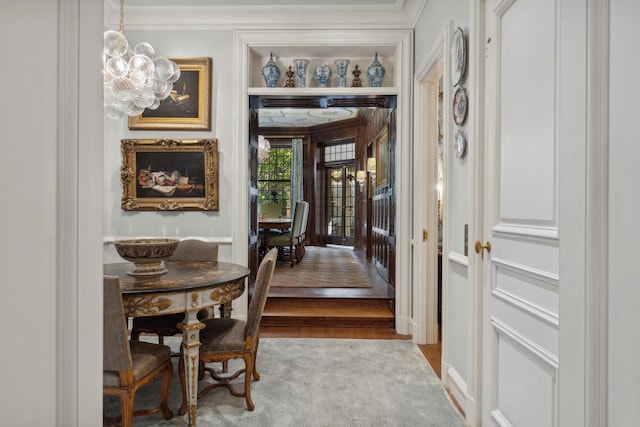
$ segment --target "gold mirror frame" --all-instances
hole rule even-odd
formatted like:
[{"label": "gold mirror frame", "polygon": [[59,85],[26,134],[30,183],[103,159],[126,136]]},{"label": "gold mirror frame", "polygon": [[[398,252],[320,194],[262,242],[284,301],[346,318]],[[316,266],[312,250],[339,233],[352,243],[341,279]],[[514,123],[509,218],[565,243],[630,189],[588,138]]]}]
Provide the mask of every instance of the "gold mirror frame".
[{"label": "gold mirror frame", "polygon": [[[121,139],[122,162],[121,171],[121,181],[123,186],[122,209],[126,211],[141,210],[158,210],[165,211],[188,210],[215,211],[219,210],[218,177],[218,139]],[[178,179],[165,182],[159,188],[159,173],[176,175]],[[160,171],[161,164],[167,171]],[[167,163],[172,166],[167,168]]]}]

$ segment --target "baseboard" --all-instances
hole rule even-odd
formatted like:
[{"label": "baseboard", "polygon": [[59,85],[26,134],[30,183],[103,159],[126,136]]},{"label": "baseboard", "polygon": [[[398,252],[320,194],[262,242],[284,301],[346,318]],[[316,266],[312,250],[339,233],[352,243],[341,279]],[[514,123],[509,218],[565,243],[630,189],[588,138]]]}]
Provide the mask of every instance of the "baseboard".
[{"label": "baseboard", "polygon": [[467,390],[467,384],[457,371],[452,366],[443,364],[442,369],[445,388],[451,393],[457,404],[461,407],[466,415],[468,411],[467,405],[468,401]]}]

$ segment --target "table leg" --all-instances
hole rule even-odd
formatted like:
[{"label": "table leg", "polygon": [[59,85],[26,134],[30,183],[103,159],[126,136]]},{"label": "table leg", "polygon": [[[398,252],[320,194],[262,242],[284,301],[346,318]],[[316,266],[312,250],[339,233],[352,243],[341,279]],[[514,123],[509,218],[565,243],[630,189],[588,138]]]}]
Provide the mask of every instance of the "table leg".
[{"label": "table leg", "polygon": [[[228,303],[220,304],[219,309],[221,319],[222,318],[231,318],[232,307],[232,303],[230,302]],[[224,373],[228,372],[228,361],[224,361],[226,362],[222,362],[222,372]]]},{"label": "table leg", "polygon": [[229,303],[220,304],[219,309],[220,317],[223,318],[229,318],[231,317],[231,313],[233,310],[232,305],[229,301]]},{"label": "table leg", "polygon": [[184,364],[186,384],[186,391],[188,419],[188,425],[191,427],[196,425],[199,363],[199,348],[201,344],[199,340],[199,332],[205,325],[197,319],[198,309],[187,311],[185,315],[185,321],[178,325],[183,332],[182,355]]}]

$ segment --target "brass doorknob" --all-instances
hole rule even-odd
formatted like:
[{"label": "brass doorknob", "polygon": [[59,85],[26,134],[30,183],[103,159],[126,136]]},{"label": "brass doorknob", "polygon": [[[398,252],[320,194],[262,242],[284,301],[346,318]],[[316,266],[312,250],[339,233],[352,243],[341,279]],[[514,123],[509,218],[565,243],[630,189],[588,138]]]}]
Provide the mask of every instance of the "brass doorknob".
[{"label": "brass doorknob", "polygon": [[477,240],[476,239],[475,245],[475,249],[476,253],[481,254],[482,254],[482,250],[486,248],[487,252],[491,252],[491,244],[488,240],[485,245],[482,245],[481,241]]}]

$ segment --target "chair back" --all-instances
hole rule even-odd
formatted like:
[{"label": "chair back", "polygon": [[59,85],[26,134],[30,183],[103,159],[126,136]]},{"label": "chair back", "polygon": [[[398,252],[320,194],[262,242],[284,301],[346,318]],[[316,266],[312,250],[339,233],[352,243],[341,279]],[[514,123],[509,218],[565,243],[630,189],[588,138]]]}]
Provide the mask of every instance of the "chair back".
[{"label": "chair back", "polygon": [[[256,337],[268,294],[273,274],[276,266],[278,250],[273,247],[263,259],[258,269],[253,294],[250,303],[247,315],[246,336]],[[257,341],[255,338],[251,344],[256,345]]]},{"label": "chair back", "polygon": [[303,201],[298,201],[295,208],[294,217],[291,230],[291,238],[296,238],[300,236],[306,232],[306,224],[308,217],[309,202]]},{"label": "chair back", "polygon": [[168,260],[177,261],[193,261],[200,262],[217,261],[218,257],[218,249],[219,247],[217,243],[203,241],[195,239],[187,239],[180,241],[174,253]]},{"label": "chair back", "polygon": [[103,371],[123,372],[132,370],[133,366],[127,333],[126,318],[124,312],[122,296],[120,290],[120,281],[118,277],[112,276],[104,276],[104,295],[103,299],[104,303],[103,358]]},{"label": "chair back", "polygon": [[301,222],[300,236],[304,237],[306,234],[309,212],[309,203],[305,201],[303,201],[303,206],[302,204],[303,210],[303,216]]},{"label": "chair back", "polygon": [[270,219],[279,218],[282,216],[282,208],[280,204],[273,202],[267,202],[259,205],[260,209],[260,214],[267,218],[272,218]]}]

